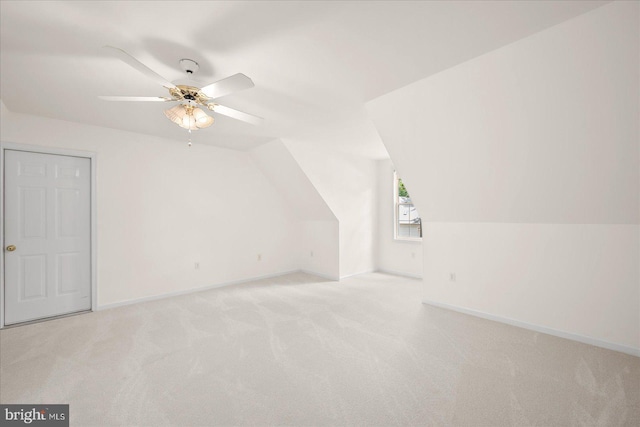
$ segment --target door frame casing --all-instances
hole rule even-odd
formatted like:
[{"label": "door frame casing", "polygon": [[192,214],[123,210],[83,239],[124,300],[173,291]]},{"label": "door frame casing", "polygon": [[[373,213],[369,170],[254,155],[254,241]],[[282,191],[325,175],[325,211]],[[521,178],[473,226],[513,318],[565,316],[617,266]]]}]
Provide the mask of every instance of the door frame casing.
[{"label": "door frame casing", "polygon": [[0,258],[0,282],[0,329],[5,328],[5,285],[4,276],[5,270],[4,261],[5,241],[4,224],[5,220],[4,211],[4,171],[5,151],[10,150],[45,154],[87,158],[90,162],[90,236],[91,306],[90,311],[97,311],[97,211],[96,182],[97,154],[94,152],[54,147],[32,145],[28,144],[6,142],[0,141],[0,189],[0,214],[2,231],[0,234],[0,248],[2,248],[2,255]]}]

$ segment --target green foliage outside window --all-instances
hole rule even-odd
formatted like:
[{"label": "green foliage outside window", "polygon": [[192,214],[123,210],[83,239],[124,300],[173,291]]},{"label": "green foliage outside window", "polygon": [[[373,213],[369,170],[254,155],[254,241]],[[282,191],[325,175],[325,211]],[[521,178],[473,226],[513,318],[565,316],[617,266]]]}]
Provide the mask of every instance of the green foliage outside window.
[{"label": "green foliage outside window", "polygon": [[401,179],[398,179],[398,196],[401,197],[410,197]]}]

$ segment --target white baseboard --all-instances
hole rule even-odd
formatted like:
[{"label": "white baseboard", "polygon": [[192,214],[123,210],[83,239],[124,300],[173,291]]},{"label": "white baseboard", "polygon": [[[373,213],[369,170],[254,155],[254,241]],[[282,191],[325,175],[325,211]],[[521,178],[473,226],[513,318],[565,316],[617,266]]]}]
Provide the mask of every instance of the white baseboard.
[{"label": "white baseboard", "polygon": [[423,300],[423,303],[429,305],[454,311],[486,319],[530,330],[575,341],[639,357],[640,357],[640,349],[626,346],[601,340],[581,335],[554,329],[538,325],[528,323],[509,318],[499,316],[471,309],[433,301]]},{"label": "white baseboard", "polygon": [[388,274],[396,276],[405,277],[415,279],[422,279],[422,276],[420,275],[409,273],[391,270],[385,269],[378,269],[377,272]]},{"label": "white baseboard", "polygon": [[342,276],[340,276],[339,280],[341,280],[352,277],[361,275],[366,274],[374,273],[377,270],[370,270],[366,271],[350,274]]},{"label": "white baseboard", "polygon": [[[268,279],[294,273],[300,272],[302,270],[291,270],[282,272],[242,279],[194,288],[172,292],[129,300],[113,303],[98,306],[98,311],[129,305],[146,302],[167,298],[175,296],[184,295],[213,289],[232,285],[245,283],[264,279]],[[315,273],[307,273],[309,274],[318,275]]]},{"label": "white baseboard", "polygon": [[327,275],[325,274],[316,272],[311,270],[301,269],[302,270],[297,270],[303,273],[316,276],[325,279],[332,281],[339,281],[340,279],[339,277]]}]

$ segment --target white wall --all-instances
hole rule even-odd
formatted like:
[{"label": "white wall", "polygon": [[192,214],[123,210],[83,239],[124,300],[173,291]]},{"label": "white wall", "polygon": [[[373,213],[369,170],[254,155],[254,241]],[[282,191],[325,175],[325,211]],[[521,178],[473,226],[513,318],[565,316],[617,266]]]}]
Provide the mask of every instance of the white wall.
[{"label": "white wall", "polygon": [[[423,268],[423,246],[422,242],[395,239],[394,192],[394,167],[389,159],[377,161],[378,194],[377,198],[378,208],[378,241],[377,266],[380,271],[403,275],[411,277],[422,278]],[[411,195],[412,190],[407,188]]]},{"label": "white wall", "polygon": [[335,280],[339,280],[339,233],[338,220],[288,149],[280,140],[275,140],[251,150],[251,155],[255,163],[283,198],[288,210],[298,219],[296,237],[299,248],[298,259],[299,266],[302,270]]},{"label": "white wall", "polygon": [[377,170],[375,160],[343,153],[331,148],[324,147],[321,141],[308,141],[283,139],[284,143],[339,221],[339,244],[340,264],[339,269],[341,278],[376,270],[376,252],[377,220],[376,216]]},{"label": "white wall", "polygon": [[[174,141],[127,132],[13,113],[2,110],[1,141],[91,151],[97,153],[98,306],[104,305],[298,269],[298,221],[276,190],[255,166],[248,153],[195,144],[189,149],[184,141]],[[200,262],[200,269],[194,269],[194,262]]]},{"label": "white wall", "polygon": [[297,260],[301,270],[333,280],[340,280],[339,269],[340,264],[339,239],[339,224],[337,220],[304,220],[300,222],[300,230],[297,234],[299,248],[299,252]]},{"label": "white wall", "polygon": [[[367,107],[394,163],[410,190],[425,222],[424,299],[577,335],[629,352],[640,351],[639,132],[639,3],[618,1],[369,102]],[[457,282],[448,281],[450,271],[457,273]]]}]

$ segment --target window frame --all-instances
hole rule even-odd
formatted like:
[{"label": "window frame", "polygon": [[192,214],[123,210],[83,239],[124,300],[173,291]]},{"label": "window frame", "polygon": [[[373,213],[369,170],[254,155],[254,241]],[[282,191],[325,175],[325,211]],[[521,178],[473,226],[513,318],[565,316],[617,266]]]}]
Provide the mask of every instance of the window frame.
[{"label": "window frame", "polygon": [[422,242],[423,236],[423,231],[421,217],[420,218],[420,237],[411,237],[399,236],[398,232],[399,222],[399,209],[401,205],[399,198],[398,188],[400,179],[396,171],[393,171],[393,207],[394,213],[393,217],[394,223],[393,227],[394,233],[394,237],[393,235],[395,241],[410,242]]}]

